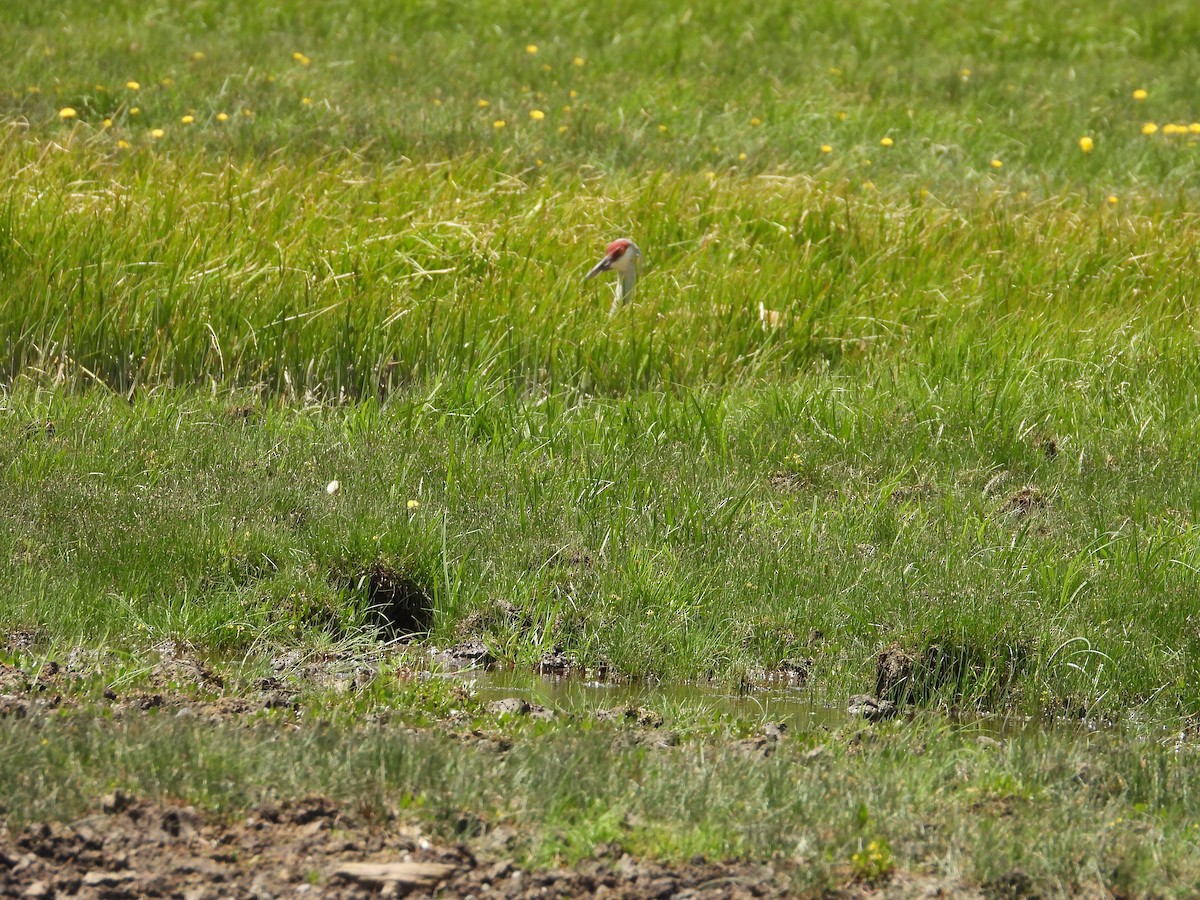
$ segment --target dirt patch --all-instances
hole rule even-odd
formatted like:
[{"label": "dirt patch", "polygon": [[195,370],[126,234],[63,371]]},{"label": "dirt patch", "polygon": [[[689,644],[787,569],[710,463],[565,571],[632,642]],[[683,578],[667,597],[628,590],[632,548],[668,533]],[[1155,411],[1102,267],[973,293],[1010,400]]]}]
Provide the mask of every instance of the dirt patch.
[{"label": "dirt patch", "polygon": [[431,654],[431,659],[441,667],[452,670],[476,668],[488,668],[495,664],[496,660],[482,641],[473,640],[441,650],[434,650]]},{"label": "dirt patch", "polygon": [[783,493],[794,493],[814,488],[814,483],[812,479],[804,474],[792,471],[781,470],[773,473],[769,476],[769,484],[773,490]]},{"label": "dirt patch", "polygon": [[38,823],[12,834],[0,826],[0,896],[52,897],[66,895],[91,898],[184,897],[193,898],[299,896],[347,898],[436,894],[442,897],[488,896],[509,897],[610,895],[634,898],[669,897],[783,897],[787,892],[786,876],[769,865],[750,862],[713,863],[698,858],[687,864],[663,865],[631,856],[616,846],[600,846],[598,856],[569,867],[532,872],[503,859],[480,859],[466,846],[435,845],[415,826],[396,820],[367,823],[320,797],[255,808],[242,820],[230,823],[213,820],[190,807],[158,807],[117,792],[101,801],[97,814],[71,824]]},{"label": "dirt patch", "polygon": [[896,702],[906,700],[911,693],[911,687],[915,659],[898,646],[891,646],[878,655],[876,663],[876,696]]},{"label": "dirt patch", "polygon": [[664,720],[662,715],[651,709],[639,706],[625,705],[598,711],[595,715],[597,719],[608,721],[621,722],[643,728],[657,729],[663,726]]},{"label": "dirt patch", "polygon": [[1023,517],[1043,508],[1047,505],[1046,499],[1040,490],[1032,486],[1025,486],[1018,490],[1005,501],[1004,508],[1016,518]]},{"label": "dirt patch", "polygon": [[156,687],[169,689],[183,687],[221,690],[224,686],[223,679],[205,665],[192,647],[167,639],[154,648],[160,653],[161,660],[151,672],[150,681]]},{"label": "dirt patch", "polygon": [[6,651],[13,654],[20,654],[28,652],[44,640],[45,636],[40,628],[34,627],[30,628],[12,630],[5,636],[3,644]]},{"label": "dirt patch", "polygon": [[552,649],[543,654],[535,668],[538,673],[545,676],[551,676],[564,677],[575,672],[580,668],[574,656],[565,651],[561,645],[555,645]]}]

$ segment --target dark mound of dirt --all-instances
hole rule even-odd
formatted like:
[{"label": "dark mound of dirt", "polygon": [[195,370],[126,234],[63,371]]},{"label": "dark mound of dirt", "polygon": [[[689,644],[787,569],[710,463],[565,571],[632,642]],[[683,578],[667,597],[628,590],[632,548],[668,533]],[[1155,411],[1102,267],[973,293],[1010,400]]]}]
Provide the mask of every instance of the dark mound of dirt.
[{"label": "dark mound of dirt", "polygon": [[1028,646],[1022,640],[1010,640],[999,636],[989,643],[941,640],[929,642],[920,653],[913,655],[897,646],[888,647],[878,655],[876,663],[876,697],[900,705],[908,704],[925,705],[940,695],[949,700],[970,696],[990,705],[1000,704],[1031,657]]},{"label": "dark mound of dirt", "polygon": [[346,898],[419,895],[520,897],[609,895],[633,898],[670,897],[757,897],[785,895],[787,884],[771,866],[751,863],[713,863],[698,859],[684,865],[666,866],[633,858],[618,847],[598,847],[599,855],[572,867],[530,872],[503,860],[480,860],[465,846],[435,846],[415,827],[395,822],[361,823],[321,796],[257,808],[238,823],[213,821],[190,807],[159,807],[118,792],[103,799],[99,813],[71,824],[39,823],[13,833],[0,826],[0,897],[137,898],[141,897],[236,898],[295,896]]}]

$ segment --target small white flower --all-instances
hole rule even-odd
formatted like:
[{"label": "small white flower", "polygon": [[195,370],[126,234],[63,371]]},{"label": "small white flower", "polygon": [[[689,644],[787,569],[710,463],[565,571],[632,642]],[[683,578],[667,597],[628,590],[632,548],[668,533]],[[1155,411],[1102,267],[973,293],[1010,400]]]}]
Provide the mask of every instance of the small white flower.
[{"label": "small white flower", "polygon": [[331,495],[336,494],[340,490],[340,486],[339,481],[335,479],[329,482],[326,488],[326,492]]}]

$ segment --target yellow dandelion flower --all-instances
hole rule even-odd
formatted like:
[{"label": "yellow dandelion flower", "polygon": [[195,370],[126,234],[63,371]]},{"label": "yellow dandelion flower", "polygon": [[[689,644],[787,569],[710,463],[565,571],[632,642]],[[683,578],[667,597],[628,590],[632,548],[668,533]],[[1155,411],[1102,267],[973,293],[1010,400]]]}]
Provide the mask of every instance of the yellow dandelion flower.
[{"label": "yellow dandelion flower", "polygon": [[140,90],[140,83],[136,81],[131,80],[126,82],[125,86],[128,90],[132,91],[136,91]]},{"label": "yellow dandelion flower", "polygon": [[832,146],[828,144],[823,144],[820,148],[820,152],[824,154],[831,153],[833,150]]},{"label": "yellow dandelion flower", "polygon": [[503,129],[507,124],[505,120],[501,119],[496,119],[492,124],[494,129]]},{"label": "yellow dandelion flower", "polygon": [[168,76],[160,80],[160,85],[167,87],[173,86],[174,82],[173,78]]},{"label": "yellow dandelion flower", "polygon": [[1193,134],[1200,134],[1200,122],[1192,122],[1188,127],[1189,132]]},{"label": "yellow dandelion flower", "polygon": [[139,115],[141,111],[140,107],[130,107],[129,114],[131,116],[135,116]]},{"label": "yellow dandelion flower", "polygon": [[863,189],[869,191],[875,189],[875,185],[872,181],[868,180],[862,183]]},{"label": "yellow dandelion flower", "polygon": [[409,499],[407,502],[407,509],[417,509],[421,506],[419,500],[415,499]]},{"label": "yellow dandelion flower", "polygon": [[537,109],[531,109],[529,113],[530,118],[536,121],[542,121],[545,117],[544,111]]},{"label": "yellow dandelion flower", "polygon": [[112,118],[105,118],[102,123],[102,127],[106,129],[112,126]]},{"label": "yellow dandelion flower", "polygon": [[578,97],[578,92],[572,88],[568,93],[569,98],[574,99]]},{"label": "yellow dandelion flower", "polygon": [[968,68],[962,68],[960,71],[960,76],[964,79],[968,79],[972,74],[972,70]]},{"label": "yellow dandelion flower", "polygon": [[297,51],[292,53],[292,59],[296,62],[304,66],[310,65],[311,59],[302,52]]},{"label": "yellow dandelion flower", "polygon": [[526,53],[532,55],[537,54],[538,50],[537,45],[533,44],[528,44],[525,49]]},{"label": "yellow dandelion flower", "polygon": [[738,156],[739,161],[744,161],[747,159],[747,155],[745,152],[741,152]]},{"label": "yellow dandelion flower", "polygon": [[250,118],[254,118],[254,112],[249,108],[244,108],[240,111],[243,117]]},{"label": "yellow dandelion flower", "polygon": [[889,148],[894,146],[894,140],[890,136],[886,136],[879,141],[882,147]]},{"label": "yellow dandelion flower", "polygon": [[1003,168],[1003,162],[999,159],[992,159],[990,162],[990,166],[995,169]]},{"label": "yellow dandelion flower", "polygon": [[441,106],[443,101],[439,98],[433,98],[432,103],[435,106]]},{"label": "yellow dandelion flower", "polygon": [[490,101],[483,98],[477,99],[477,105],[481,110],[490,106]]},{"label": "yellow dandelion flower", "polygon": [[41,92],[39,87],[35,85],[31,85],[26,89],[28,93],[33,94],[38,94]]},{"label": "yellow dandelion flower", "polygon": [[762,120],[757,117],[753,117],[750,121],[751,125],[756,127],[762,125]]},{"label": "yellow dandelion flower", "polygon": [[664,124],[659,124],[656,129],[661,133],[666,133],[668,130],[668,126]]},{"label": "yellow dandelion flower", "polygon": [[312,100],[308,97],[303,97],[301,101],[302,105],[312,105]]},{"label": "yellow dandelion flower", "polygon": [[1079,138],[1078,144],[1081,151],[1086,154],[1091,153],[1094,148],[1094,141],[1092,137],[1088,136],[1084,136]]},{"label": "yellow dandelion flower", "polygon": [[1144,89],[1139,88],[1134,90],[1132,94],[1133,99],[1137,101],[1142,101],[1148,98],[1148,92]]},{"label": "yellow dandelion flower", "polygon": [[565,125],[560,125],[557,129],[557,133],[561,135],[566,133],[569,127]]},{"label": "yellow dandelion flower", "polygon": [[156,128],[150,131],[151,137],[157,140],[162,138],[166,135],[164,129],[160,128]]},{"label": "yellow dandelion flower", "polygon": [[1109,206],[1113,206],[1117,205],[1119,201],[1118,197],[1115,195],[1110,195],[1105,199]]},{"label": "yellow dandelion flower", "polygon": [[1144,135],[1153,135],[1159,130],[1158,125],[1152,122],[1147,122],[1142,127],[1140,132]]},{"label": "yellow dandelion flower", "polygon": [[837,113],[837,117],[839,121],[846,121],[848,118],[848,113],[842,111]]},{"label": "yellow dandelion flower", "polygon": [[127,140],[123,139],[119,139],[117,142],[117,147],[120,149],[129,149],[131,145]]},{"label": "yellow dandelion flower", "polygon": [[1188,134],[1188,129],[1186,125],[1172,123],[1163,127],[1164,134],[1179,135]]},{"label": "yellow dandelion flower", "polygon": [[562,107],[562,112],[568,114],[572,112],[572,108],[570,105],[566,105]]},{"label": "yellow dandelion flower", "polygon": [[227,113],[223,112],[216,113],[216,121],[221,122],[227,121],[229,117]]},{"label": "yellow dandelion flower", "polygon": [[193,124],[195,120],[194,115],[185,115],[181,117],[181,123],[187,125]]},{"label": "yellow dandelion flower", "polygon": [[191,59],[194,61],[202,61],[206,58],[206,54],[203,52],[198,50],[191,53]]},{"label": "yellow dandelion flower", "polygon": [[106,93],[106,87],[101,84],[94,84],[94,90],[98,93]]},{"label": "yellow dandelion flower", "polygon": [[583,57],[576,56],[572,61],[574,66],[581,67],[585,65],[585,61]]},{"label": "yellow dandelion flower", "polygon": [[710,181],[715,181],[717,176],[715,172],[710,170],[706,172],[706,178]]},{"label": "yellow dandelion flower", "polygon": [[77,114],[76,110],[71,107],[65,107],[59,110],[58,114],[60,118],[66,120],[75,118]]}]

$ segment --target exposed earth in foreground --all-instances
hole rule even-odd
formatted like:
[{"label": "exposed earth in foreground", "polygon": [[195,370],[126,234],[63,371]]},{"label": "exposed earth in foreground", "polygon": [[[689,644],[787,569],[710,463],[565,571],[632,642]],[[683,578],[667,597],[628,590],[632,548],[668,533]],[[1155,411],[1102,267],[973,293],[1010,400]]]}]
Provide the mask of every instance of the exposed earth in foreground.
[{"label": "exposed earth in foreground", "polygon": [[[222,898],[431,896],[697,898],[740,898],[788,896],[788,878],[771,864],[739,862],[715,863],[699,859],[671,867],[637,859],[615,846],[601,846],[596,857],[569,867],[529,872],[500,859],[477,855],[465,846],[434,846],[412,825],[365,823],[321,797],[258,807],[242,820],[226,824],[204,816],[191,807],[157,806],[117,792],[103,799],[96,814],[70,824],[33,824],[13,833],[0,828],[0,896],[108,898],[169,897],[203,900]],[[962,885],[898,876],[878,888],[850,883],[835,896],[940,897],[975,896]]]}]

